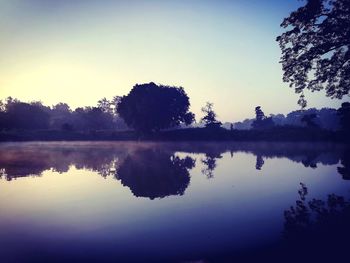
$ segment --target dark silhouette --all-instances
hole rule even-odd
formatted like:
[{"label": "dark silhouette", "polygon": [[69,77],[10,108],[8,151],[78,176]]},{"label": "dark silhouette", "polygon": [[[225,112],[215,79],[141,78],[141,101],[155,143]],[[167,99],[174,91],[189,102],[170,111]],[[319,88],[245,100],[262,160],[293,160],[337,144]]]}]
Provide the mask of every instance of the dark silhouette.
[{"label": "dark silhouette", "polygon": [[214,151],[210,151],[205,154],[205,158],[201,159],[202,164],[203,164],[206,166],[200,171],[209,179],[214,177],[214,171],[217,166],[217,162],[216,164],[217,159],[223,158],[222,157],[221,153]]},{"label": "dark silhouette", "polygon": [[346,103],[342,103],[341,107],[337,110],[337,113],[340,119],[341,129],[346,132],[350,132],[350,103],[348,102],[344,102]]},{"label": "dark silhouette", "polygon": [[183,123],[187,125],[191,124],[194,120],[194,114],[189,111],[189,98],[182,87],[177,87],[158,85],[152,82],[147,84],[136,84],[127,96],[121,97],[117,105],[117,113],[123,118],[127,125],[142,133],[146,133],[157,132],[163,129],[174,127]]},{"label": "dark silhouette", "polygon": [[189,170],[195,166],[195,161],[191,157],[181,158],[171,153],[159,150],[147,149],[145,150],[140,150],[126,157],[126,158],[117,171],[116,178],[125,186],[129,187],[133,194],[137,197],[147,197],[151,199],[162,198],[171,195],[183,195],[190,181]]},{"label": "dark silhouette", "polygon": [[[326,108],[319,110],[313,109],[294,111],[285,116],[281,114],[273,115],[266,117],[260,106],[256,108],[257,119],[234,124],[227,122],[223,125],[217,119],[211,103],[207,104],[203,109],[206,114],[201,121],[205,123],[205,127],[196,127],[185,128],[186,121],[193,121],[194,115],[179,106],[188,103],[188,97],[181,88],[171,87],[159,87],[152,83],[156,86],[155,90],[162,90],[162,94],[168,99],[173,96],[182,98],[174,100],[178,106],[172,106],[167,110],[160,111],[159,107],[169,108],[165,103],[155,103],[154,98],[147,102],[143,102],[142,107],[150,107],[139,116],[145,116],[138,124],[141,128],[135,130],[127,125],[118,113],[118,105],[122,103],[124,97],[115,96],[112,100],[103,99],[99,100],[96,107],[81,107],[73,110],[65,103],[59,103],[51,107],[44,106],[41,102],[24,103],[10,97],[4,102],[0,101],[0,141],[34,141],[38,140],[49,141],[63,140],[72,141],[79,140],[83,141],[90,140],[137,140],[141,139],[146,140],[214,140],[255,141],[259,140],[272,141],[339,141],[343,142],[349,140],[346,130],[338,131],[340,118],[345,128],[347,117],[346,102],[340,110]],[[168,117],[172,118],[170,122],[173,128],[160,131],[167,121]],[[171,117],[171,112],[183,112],[182,117]],[[151,118],[147,117],[152,111],[156,112]],[[147,105],[153,101],[155,106]],[[150,128],[154,123],[157,127]],[[244,129],[255,128],[250,131]],[[137,104],[137,109],[142,104]],[[317,115],[316,119],[311,117]]]},{"label": "dark silhouette", "polygon": [[252,127],[255,129],[269,129],[273,127],[274,127],[274,123],[271,117],[266,117],[262,110],[260,106],[257,106],[255,109],[256,116],[256,120],[252,123]]},{"label": "dark silhouette", "polygon": [[348,149],[345,150],[340,160],[342,167],[338,167],[337,169],[339,174],[341,174],[343,179],[346,180],[350,180],[350,150]]},{"label": "dark silhouette", "polygon": [[309,128],[319,128],[319,127],[315,122],[316,117],[317,119],[317,115],[315,114],[309,114],[307,115],[303,115],[302,119],[301,117],[301,122],[305,123],[305,125]]},{"label": "dark silhouette", "polygon": [[3,107],[4,111],[1,112],[0,119],[0,128],[13,128],[23,130],[48,129],[49,125],[49,109],[42,105],[40,102],[24,103],[10,97],[8,97],[6,103]]},{"label": "dark silhouette", "polygon": [[327,96],[340,99],[349,93],[350,85],[350,8],[350,2],[347,0],[307,0],[307,4],[293,12],[282,22],[281,27],[285,28],[288,30],[277,37],[282,53],[281,62],[284,73],[283,77],[283,81],[290,83],[290,87],[294,88],[296,93],[302,94],[298,102],[303,108],[306,107],[303,91],[307,89],[314,91],[325,89]]},{"label": "dark silhouette", "polygon": [[263,165],[264,165],[264,160],[263,158],[260,154],[256,156],[256,164],[255,166],[256,170],[261,170]]},{"label": "dark silhouette", "polygon": [[205,106],[201,109],[202,111],[205,115],[206,116],[202,117],[201,122],[203,122],[204,123],[206,128],[218,128],[223,124],[216,119],[217,115],[216,114],[213,110],[213,103],[207,102]]},{"label": "dark silhouette", "polygon": [[[313,108],[305,110],[298,110],[290,112],[286,115],[282,114],[270,114],[271,117],[276,126],[290,126],[303,127],[306,125],[302,122],[302,118],[306,115],[314,114],[318,117],[312,121],[322,129],[331,130],[339,130],[339,126],[340,118],[338,114],[336,109],[326,108],[319,109]],[[243,121],[234,123],[234,128],[240,130],[248,130],[252,128],[252,124],[256,119],[246,119]]]},{"label": "dark silhouette", "polygon": [[350,233],[349,221],[350,219],[350,202],[343,197],[334,194],[330,194],[325,201],[320,199],[312,199],[307,201],[308,190],[304,183],[300,183],[301,188],[298,192],[299,196],[295,206],[292,206],[284,212],[285,221],[284,226],[284,237],[286,244],[285,248],[289,251],[296,251],[305,257],[309,257],[315,260],[320,259],[325,260],[325,256],[329,257],[333,260],[337,257],[341,258],[347,255],[348,247],[348,240]]},{"label": "dark silhouette", "polygon": [[[342,165],[337,169],[344,179],[349,179],[349,154],[348,149],[334,145],[309,143],[229,143],[225,142],[205,143],[201,142],[181,143],[161,143],[153,144],[143,143],[139,145],[131,142],[79,142],[49,143],[7,144],[0,145],[0,170],[3,177],[8,180],[26,176],[35,175],[40,176],[42,172],[52,169],[58,172],[66,172],[72,164],[78,169],[85,169],[97,172],[104,177],[116,174],[126,158],[129,157],[129,163],[136,161],[136,157],[143,160],[143,164],[150,163],[160,169],[167,169],[183,162],[174,159],[174,153],[178,152],[204,154],[205,156],[201,161],[204,167],[201,172],[209,178],[213,177],[214,171],[217,166],[217,159],[221,158],[223,153],[230,152],[232,156],[235,152],[245,152],[256,156],[255,169],[261,169],[265,158],[287,158],[306,167],[314,168],[320,163],[324,165],[336,165],[340,161]],[[164,166],[154,161],[162,159],[166,160]],[[147,152],[153,155],[149,159],[145,156]],[[173,164],[168,164],[170,159]],[[188,168],[188,164],[183,164]]]}]

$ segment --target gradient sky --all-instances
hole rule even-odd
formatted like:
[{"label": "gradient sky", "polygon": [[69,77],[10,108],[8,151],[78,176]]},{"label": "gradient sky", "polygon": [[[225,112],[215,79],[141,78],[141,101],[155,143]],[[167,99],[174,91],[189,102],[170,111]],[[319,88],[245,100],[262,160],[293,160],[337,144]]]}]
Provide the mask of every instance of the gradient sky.
[{"label": "gradient sky", "polygon": [[[200,118],[202,114],[200,110],[207,100],[212,102],[221,121],[235,121],[254,116],[254,107],[260,105],[265,113],[286,113],[299,108],[296,102],[299,96],[282,81],[282,71],[279,62],[280,50],[275,39],[282,31],[279,26],[284,17],[304,3],[297,0],[284,0],[264,1],[258,0],[204,1],[178,0],[174,1],[158,0],[139,1],[95,0],[0,0],[0,100],[10,96],[26,101],[40,100],[46,105],[51,105],[61,102],[67,102],[73,108],[80,106],[93,106],[102,97],[111,98],[115,95],[126,95],[135,83],[153,82],[168,85],[183,86],[190,98],[191,110]],[[339,107],[340,101],[329,99],[322,93],[306,93],[310,107]]]}]

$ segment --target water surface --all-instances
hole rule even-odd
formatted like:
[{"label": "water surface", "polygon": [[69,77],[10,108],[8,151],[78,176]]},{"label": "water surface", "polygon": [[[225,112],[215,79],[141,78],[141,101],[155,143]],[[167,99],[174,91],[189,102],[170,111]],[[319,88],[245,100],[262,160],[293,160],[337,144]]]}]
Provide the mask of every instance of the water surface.
[{"label": "water surface", "polygon": [[[230,261],[240,257],[251,258],[255,255],[276,255],[306,235],[303,231],[318,223],[320,212],[331,214],[336,211],[339,218],[345,217],[342,213],[350,196],[349,151],[343,145],[295,143],[170,143],[104,142],[69,142],[33,143],[0,143],[0,262],[178,262],[201,260],[205,262]],[[328,208],[334,198],[337,210]],[[349,231],[342,226],[343,232]]]}]

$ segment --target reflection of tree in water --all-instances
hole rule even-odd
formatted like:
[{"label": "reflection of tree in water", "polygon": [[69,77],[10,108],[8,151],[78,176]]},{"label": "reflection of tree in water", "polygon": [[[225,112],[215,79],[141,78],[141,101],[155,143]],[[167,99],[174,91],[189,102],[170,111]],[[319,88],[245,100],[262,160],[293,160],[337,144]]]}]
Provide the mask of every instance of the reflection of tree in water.
[{"label": "reflection of tree in water", "polygon": [[143,149],[162,149],[171,152],[190,152],[196,154],[205,154],[205,156],[201,161],[205,166],[201,172],[209,178],[212,178],[217,165],[217,160],[224,152],[230,152],[231,156],[237,152],[244,152],[256,155],[256,169],[261,169],[264,163],[267,158],[283,158],[285,157],[294,162],[301,163],[306,167],[316,168],[318,163],[326,165],[335,165],[341,160],[342,167],[338,169],[339,173],[346,179],[350,178],[350,163],[349,159],[350,153],[345,147],[340,147],[334,144],[280,143],[222,143],[218,142],[212,143],[162,143],[152,144],[142,143],[138,144],[132,143],[93,143],[89,142],[83,143],[44,143],[5,144],[0,146],[0,161],[1,177],[10,180],[20,177],[30,176],[35,175],[40,176],[44,171],[52,169],[53,171],[61,173],[67,172],[72,165],[79,169],[90,170],[98,173],[104,177],[115,173],[119,165],[130,153]]},{"label": "reflection of tree in water", "polygon": [[256,157],[256,170],[261,170],[261,169],[264,164],[264,162],[263,158],[259,153]]},{"label": "reflection of tree in water", "polygon": [[338,171],[340,175],[341,174],[343,179],[346,180],[350,180],[350,151],[348,148],[343,154],[343,156],[341,158],[341,163],[343,167],[338,167]]},{"label": "reflection of tree in water", "polygon": [[205,158],[201,159],[201,162],[206,166],[200,171],[209,179],[214,177],[214,175],[213,173],[217,165],[216,163],[216,159],[218,159],[222,158],[222,155],[220,153],[214,152],[210,152],[205,154]]},{"label": "reflection of tree in water", "polygon": [[129,187],[133,194],[137,197],[147,197],[151,199],[158,198],[162,198],[171,195],[183,195],[190,181],[189,169],[192,169],[195,165],[195,160],[190,157],[181,158],[177,156],[175,156],[173,152],[167,152],[155,149],[143,149],[127,156],[120,166],[116,173],[116,178],[125,186]]},{"label": "reflection of tree in water", "polygon": [[284,237],[288,244],[289,248],[300,250],[305,250],[304,253],[322,253],[326,251],[340,250],[343,246],[347,246],[348,242],[342,243],[350,237],[350,202],[346,201],[344,197],[333,194],[328,195],[327,200],[313,199],[307,201],[308,189],[302,182],[301,184],[301,188],[298,192],[299,196],[295,206],[292,206],[284,212],[285,221],[284,228]]},{"label": "reflection of tree in water", "polygon": [[72,144],[72,146],[63,144],[61,145],[33,145],[21,147],[11,147],[7,149],[0,149],[0,167],[3,171],[1,173],[3,178],[10,180],[31,175],[40,176],[44,171],[52,169],[52,171],[60,173],[67,172],[73,164],[78,169],[83,169],[98,172],[101,176],[106,177],[117,164],[127,153],[125,148],[120,149],[111,147],[96,147],[95,145],[91,145],[87,144],[79,145]]}]

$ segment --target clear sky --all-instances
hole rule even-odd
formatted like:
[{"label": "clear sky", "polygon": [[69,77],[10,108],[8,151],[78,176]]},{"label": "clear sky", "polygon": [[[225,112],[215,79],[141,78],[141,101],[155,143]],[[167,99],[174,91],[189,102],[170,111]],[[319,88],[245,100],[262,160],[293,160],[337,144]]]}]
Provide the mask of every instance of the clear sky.
[{"label": "clear sky", "polygon": [[[135,83],[153,82],[168,85],[183,86],[190,98],[191,110],[200,118],[200,108],[208,101],[213,102],[220,121],[235,121],[254,116],[254,107],[260,105],[265,113],[286,113],[299,108],[296,102],[298,97],[282,80],[282,71],[279,62],[280,50],[275,39],[282,31],[279,26],[284,17],[304,3],[297,0],[248,0],[195,1],[189,0],[146,0],[142,1],[126,0],[0,0],[0,100],[10,96],[26,101],[40,100],[46,105],[51,105],[61,102],[67,102],[73,108],[80,106],[93,106],[102,97],[111,98],[115,95],[126,95]],[[306,93],[310,107],[338,107],[341,102],[325,97],[324,93]]]}]

